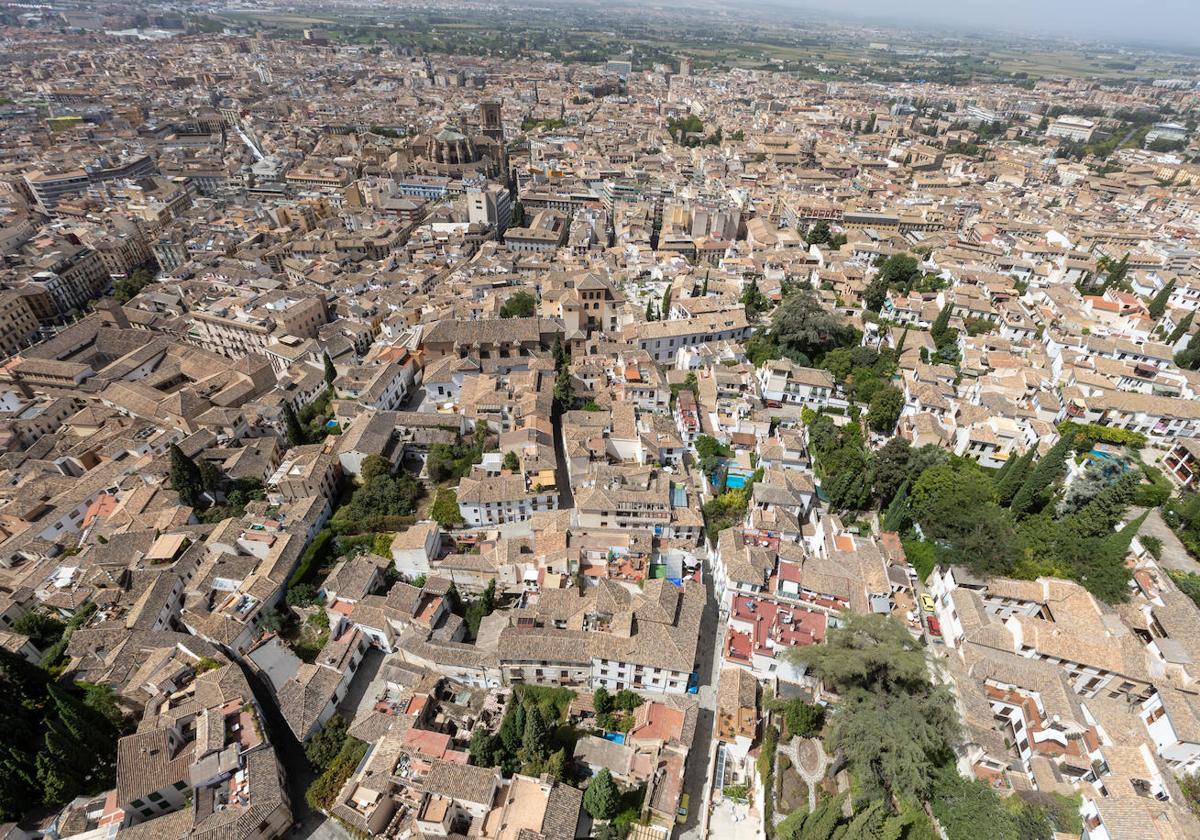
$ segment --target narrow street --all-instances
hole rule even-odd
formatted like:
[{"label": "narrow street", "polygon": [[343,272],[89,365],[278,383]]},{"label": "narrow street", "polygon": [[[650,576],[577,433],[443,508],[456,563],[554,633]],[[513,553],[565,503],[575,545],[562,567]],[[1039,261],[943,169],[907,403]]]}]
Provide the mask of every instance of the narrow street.
[{"label": "narrow street", "polygon": [[309,807],[305,798],[305,792],[316,776],[304,753],[303,747],[287,725],[276,703],[269,686],[253,671],[242,663],[241,668],[263,714],[263,722],[283,770],[295,827],[290,836],[297,838],[315,838],[319,840],[349,840],[349,835],[335,822]]},{"label": "narrow street", "polygon": [[722,642],[724,634],[724,625],[719,615],[713,584],[708,545],[703,546],[704,559],[704,580],[706,592],[706,604],[701,624],[697,658],[699,690],[696,696],[699,703],[696,730],[685,771],[684,790],[689,798],[689,811],[685,824],[679,828],[678,835],[682,840],[701,840],[704,836],[706,797],[711,786],[710,771],[710,755],[713,745],[717,690],[720,671]]}]

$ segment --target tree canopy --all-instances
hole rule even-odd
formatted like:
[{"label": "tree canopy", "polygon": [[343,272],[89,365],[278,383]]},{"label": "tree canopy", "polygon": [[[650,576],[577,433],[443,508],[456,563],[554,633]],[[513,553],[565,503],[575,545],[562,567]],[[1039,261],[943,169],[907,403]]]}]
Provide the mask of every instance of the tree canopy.
[{"label": "tree canopy", "polygon": [[517,291],[504,302],[499,312],[500,318],[532,317],[536,311],[536,300],[531,293],[524,291]]},{"label": "tree canopy", "polygon": [[887,616],[868,614],[849,614],[844,626],[830,630],[826,645],[795,648],[789,656],[810,667],[823,682],[841,696],[828,727],[828,746],[843,753],[863,785],[864,799],[893,798],[906,802],[924,801],[933,785],[933,769],[954,756],[951,748],[959,729],[953,698],[944,686],[931,686],[923,647],[904,626]]},{"label": "tree canopy", "polygon": [[812,360],[837,347],[856,344],[856,331],[838,315],[825,309],[811,289],[801,289],[789,295],[772,315],[771,335],[781,352],[798,363],[810,364]]}]

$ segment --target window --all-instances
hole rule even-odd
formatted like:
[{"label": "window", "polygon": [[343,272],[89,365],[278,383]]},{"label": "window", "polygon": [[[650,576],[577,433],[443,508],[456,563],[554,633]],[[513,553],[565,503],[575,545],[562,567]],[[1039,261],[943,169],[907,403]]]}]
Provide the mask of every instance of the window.
[{"label": "window", "polygon": [[158,802],[162,801],[163,797],[160,793],[156,792],[149,793],[148,799],[152,802]]}]

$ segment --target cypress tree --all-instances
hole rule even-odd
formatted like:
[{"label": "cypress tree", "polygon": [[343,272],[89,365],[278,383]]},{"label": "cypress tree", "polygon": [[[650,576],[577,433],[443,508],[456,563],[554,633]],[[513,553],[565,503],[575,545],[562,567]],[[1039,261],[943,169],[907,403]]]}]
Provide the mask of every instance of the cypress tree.
[{"label": "cypress tree", "polygon": [[564,366],[557,374],[554,387],[554,397],[563,411],[568,411],[574,409],[575,396],[572,376],[568,367]]},{"label": "cypress tree", "polygon": [[1036,447],[1030,447],[1024,454],[1016,458],[1010,458],[1002,470],[1002,474],[998,476],[996,482],[998,501],[1003,506],[1009,505],[1025,480],[1036,456]]},{"label": "cypress tree", "polygon": [[193,460],[184,454],[176,444],[171,444],[169,448],[169,456],[170,460],[169,477],[173,488],[184,502],[191,506],[195,506],[203,489],[203,478],[200,470]]},{"label": "cypress tree", "polygon": [[672,286],[668,285],[663,294],[660,309],[661,317],[665,319],[668,315],[671,303]]},{"label": "cypress tree", "polygon": [[1042,460],[1037,462],[1030,471],[1028,476],[1012,499],[1010,509],[1019,517],[1029,513],[1049,486],[1062,474],[1066,456],[1072,445],[1075,433],[1071,431],[1063,435]]},{"label": "cypress tree", "polygon": [[552,355],[554,360],[556,372],[560,370],[567,364],[568,356],[562,341],[561,334],[556,334],[552,348]]},{"label": "cypress tree", "polygon": [[285,402],[283,409],[283,414],[285,425],[287,441],[290,446],[298,446],[306,443],[306,436],[294,409],[290,403]]},{"label": "cypress tree", "polygon": [[939,314],[931,326],[930,334],[936,343],[940,343],[941,338],[945,335],[948,330],[951,313],[951,304],[947,303],[940,311]]},{"label": "cypress tree", "polygon": [[707,272],[706,272],[702,286],[701,291],[701,297],[705,297],[708,295],[709,281],[709,276]]},{"label": "cypress tree", "polygon": [[1125,525],[1108,539],[1108,547],[1113,553],[1114,558],[1119,561],[1123,561],[1130,548],[1133,539],[1139,532],[1150,511],[1146,510],[1139,516]]},{"label": "cypress tree", "polygon": [[1158,293],[1154,295],[1149,304],[1148,309],[1151,318],[1157,320],[1162,316],[1165,311],[1168,300],[1175,287],[1175,282],[1172,280],[1165,285]]},{"label": "cypress tree", "polygon": [[1168,345],[1173,346],[1187,333],[1192,323],[1194,315],[1194,311],[1189,311],[1183,318],[1170,335],[1167,340]]},{"label": "cypress tree", "polygon": [[645,312],[645,321],[650,322],[656,320],[654,309],[653,299],[648,299]]},{"label": "cypress tree", "polygon": [[332,386],[337,374],[335,367],[329,355],[326,351],[323,355],[324,375],[324,380],[327,385]]},{"label": "cypress tree", "polygon": [[550,733],[539,708],[534,704],[527,711],[522,740],[522,755],[525,761],[531,763],[539,763],[545,760],[547,753],[546,749]]},{"label": "cypress tree", "polygon": [[881,531],[888,531],[901,532],[906,528],[909,520],[907,503],[909,494],[910,482],[906,479],[901,485],[885,512],[880,524]]},{"label": "cypress tree", "polygon": [[55,717],[47,719],[43,747],[36,760],[38,778],[43,787],[45,803],[53,805],[64,803],[81,794],[103,789],[112,783],[114,776],[116,734],[111,725],[58,687],[51,684],[47,686]]},{"label": "cypress tree", "polygon": [[1019,460],[1020,456],[1016,458],[1010,457],[1006,459],[1004,463],[992,478],[997,487],[1003,479],[1006,473],[1010,471],[1014,461]]},{"label": "cypress tree", "polygon": [[521,747],[525,726],[525,713],[523,705],[518,701],[514,699],[514,706],[503,718],[499,732],[499,736],[503,750],[510,755],[515,755]]}]

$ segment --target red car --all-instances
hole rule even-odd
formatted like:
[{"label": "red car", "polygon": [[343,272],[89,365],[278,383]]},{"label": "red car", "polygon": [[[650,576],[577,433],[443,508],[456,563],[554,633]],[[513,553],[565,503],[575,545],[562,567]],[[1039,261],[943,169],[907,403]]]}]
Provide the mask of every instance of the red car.
[{"label": "red car", "polygon": [[936,617],[930,616],[927,621],[928,630],[931,635],[936,636],[941,636],[940,623]]}]

